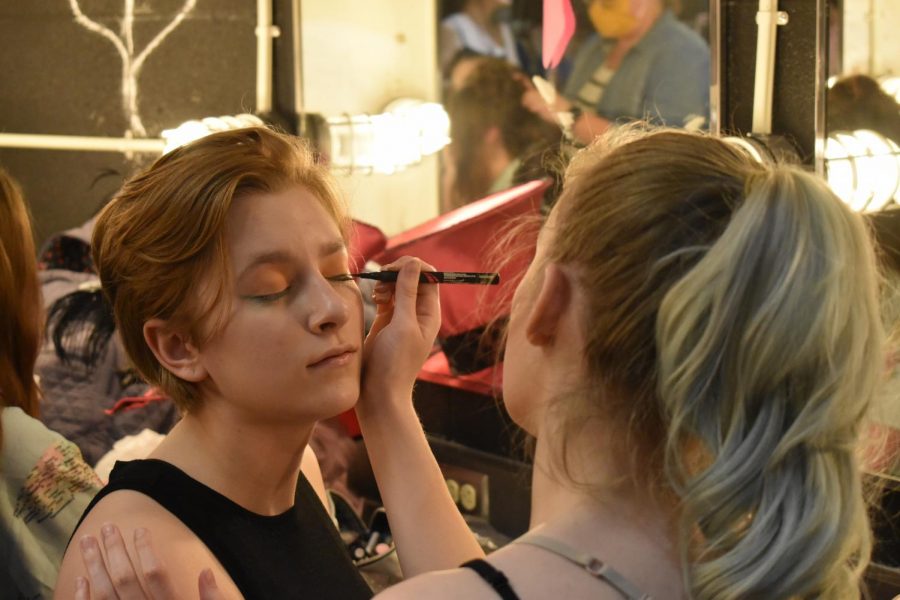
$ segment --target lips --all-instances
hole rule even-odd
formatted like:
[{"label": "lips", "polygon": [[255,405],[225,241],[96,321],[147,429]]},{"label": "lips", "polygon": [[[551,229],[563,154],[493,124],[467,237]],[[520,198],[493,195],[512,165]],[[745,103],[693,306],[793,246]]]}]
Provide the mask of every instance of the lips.
[{"label": "lips", "polygon": [[331,366],[341,366],[349,363],[357,351],[357,347],[350,345],[343,345],[334,348],[315,358],[306,366],[309,368],[315,368]]}]

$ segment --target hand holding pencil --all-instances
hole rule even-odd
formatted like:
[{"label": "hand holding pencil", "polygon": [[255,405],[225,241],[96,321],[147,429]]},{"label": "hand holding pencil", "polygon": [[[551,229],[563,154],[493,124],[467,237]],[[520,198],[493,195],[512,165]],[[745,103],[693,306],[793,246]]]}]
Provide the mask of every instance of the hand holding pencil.
[{"label": "hand holding pencil", "polygon": [[430,353],[440,325],[440,296],[436,286],[419,284],[422,275],[431,275],[435,273],[430,265],[411,257],[403,257],[389,265],[384,265],[387,270],[372,274],[392,281],[379,281],[374,288],[372,298],[376,306],[376,317],[364,344],[362,394],[356,408],[361,418],[370,406],[379,415],[384,403],[397,402],[407,405],[416,376]]}]

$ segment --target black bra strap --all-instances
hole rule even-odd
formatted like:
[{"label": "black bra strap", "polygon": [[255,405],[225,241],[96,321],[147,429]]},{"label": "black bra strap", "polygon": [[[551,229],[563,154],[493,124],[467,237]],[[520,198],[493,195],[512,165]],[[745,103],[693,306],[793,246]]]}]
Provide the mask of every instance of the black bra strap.
[{"label": "black bra strap", "polygon": [[495,590],[500,597],[504,600],[520,600],[511,587],[508,580],[504,574],[482,559],[474,559],[463,564],[461,567],[472,569]]}]

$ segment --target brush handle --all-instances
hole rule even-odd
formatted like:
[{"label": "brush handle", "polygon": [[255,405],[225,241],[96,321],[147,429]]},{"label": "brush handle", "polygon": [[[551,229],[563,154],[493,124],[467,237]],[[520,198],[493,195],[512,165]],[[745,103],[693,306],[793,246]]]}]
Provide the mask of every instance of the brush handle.
[{"label": "brush handle", "polygon": [[[419,283],[465,284],[486,285],[497,285],[500,281],[499,273],[465,272],[442,272],[422,271],[419,277]],[[399,271],[380,271],[378,272],[365,272],[352,274],[353,277],[386,282],[396,282]]]}]

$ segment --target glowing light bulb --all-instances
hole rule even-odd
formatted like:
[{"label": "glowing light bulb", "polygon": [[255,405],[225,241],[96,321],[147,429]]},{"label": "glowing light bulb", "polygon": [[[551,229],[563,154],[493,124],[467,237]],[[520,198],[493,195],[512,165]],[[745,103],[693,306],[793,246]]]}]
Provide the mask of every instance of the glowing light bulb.
[{"label": "glowing light bulb", "polygon": [[188,121],[173,129],[164,130],[160,133],[166,143],[163,152],[165,154],[179,147],[218,131],[224,131],[254,126],[263,126],[264,122],[257,116],[250,114],[240,114],[231,116],[209,117],[199,120]]},{"label": "glowing light bulb", "polygon": [[900,103],[900,77],[896,76],[887,76],[879,78],[879,82],[882,88],[889,94],[895,98],[898,103]]},{"label": "glowing light bulb", "polygon": [[338,171],[391,174],[417,163],[425,156],[437,152],[449,142],[449,118],[441,105],[410,99],[400,99],[389,104],[383,113],[375,115],[346,115],[327,119],[331,142],[331,168]]},{"label": "glowing light bulb", "polygon": [[880,210],[893,200],[900,200],[900,148],[891,140],[873,131],[861,130],[853,132],[836,132],[831,134],[825,142],[825,158],[828,183],[835,193],[856,211],[875,211]]}]

